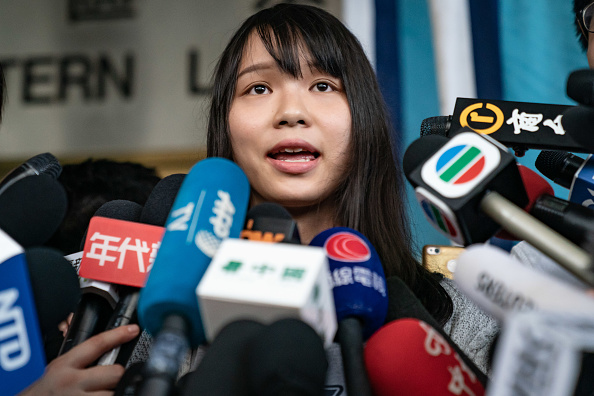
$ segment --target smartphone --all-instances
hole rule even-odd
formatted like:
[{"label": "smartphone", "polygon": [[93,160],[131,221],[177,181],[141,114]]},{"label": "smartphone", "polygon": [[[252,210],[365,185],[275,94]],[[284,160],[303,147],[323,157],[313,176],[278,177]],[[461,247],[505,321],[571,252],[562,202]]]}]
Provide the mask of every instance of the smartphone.
[{"label": "smartphone", "polygon": [[464,251],[463,247],[452,246],[448,245],[426,245],[423,247],[422,258],[422,265],[431,272],[437,272],[453,280],[456,267],[456,260],[460,253]]}]

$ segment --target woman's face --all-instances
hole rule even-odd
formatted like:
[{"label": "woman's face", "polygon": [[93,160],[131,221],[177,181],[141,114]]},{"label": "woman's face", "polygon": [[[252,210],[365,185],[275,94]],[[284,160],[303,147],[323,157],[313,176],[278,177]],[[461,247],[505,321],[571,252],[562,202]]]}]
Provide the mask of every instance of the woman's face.
[{"label": "woman's face", "polygon": [[308,66],[307,59],[301,58],[302,78],[294,78],[280,69],[257,35],[252,34],[245,50],[239,67],[237,85],[229,115],[229,124],[234,160],[245,171],[253,190],[253,204],[264,202],[275,202],[287,207],[303,207],[319,203],[331,195],[345,176],[351,132],[351,116],[346,96],[340,80]]}]

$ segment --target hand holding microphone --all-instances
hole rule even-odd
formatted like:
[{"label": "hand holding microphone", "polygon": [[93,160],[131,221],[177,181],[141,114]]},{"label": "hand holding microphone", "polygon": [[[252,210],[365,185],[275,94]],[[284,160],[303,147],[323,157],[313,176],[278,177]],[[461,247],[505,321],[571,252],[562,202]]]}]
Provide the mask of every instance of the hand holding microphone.
[{"label": "hand holding microphone", "polygon": [[136,324],[117,328],[94,336],[52,361],[47,367],[42,377],[22,392],[18,396],[33,396],[49,394],[74,394],[114,389],[124,372],[124,368],[119,365],[88,367],[107,351],[131,340],[139,334],[139,328]]}]

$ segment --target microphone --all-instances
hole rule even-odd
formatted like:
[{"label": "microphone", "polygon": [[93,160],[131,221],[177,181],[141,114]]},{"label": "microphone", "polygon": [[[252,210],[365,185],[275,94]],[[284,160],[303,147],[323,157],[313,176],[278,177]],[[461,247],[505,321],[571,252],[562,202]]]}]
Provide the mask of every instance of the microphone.
[{"label": "microphone", "polygon": [[[81,280],[82,297],[78,305],[59,353],[61,355],[67,352],[73,347],[81,343],[92,336],[104,330],[116,304],[119,298],[116,286],[108,282],[85,278],[83,266],[84,256],[91,251],[91,243],[83,252],[79,269]],[[142,206],[134,202],[123,200],[115,200],[104,203],[95,213],[91,222],[97,219],[108,220],[107,216],[113,219],[132,221],[138,220]],[[95,231],[85,236],[85,240],[91,239]],[[105,249],[105,258],[109,257],[110,250]],[[112,252],[118,248],[111,248]]]},{"label": "microphone", "polygon": [[196,290],[207,340],[213,340],[217,334],[227,323],[243,318],[248,318],[265,323],[270,323],[284,317],[299,318],[314,328],[325,341],[326,345],[330,345],[335,335],[337,325],[334,300],[328,278],[328,261],[324,250],[319,247],[280,243],[257,242],[240,239],[226,239],[222,243]]},{"label": "microphone", "polygon": [[6,189],[0,196],[0,228],[24,248],[43,245],[55,232],[64,218],[67,207],[67,198],[63,187],[57,180],[46,174],[41,174],[35,177],[26,177],[17,181]]},{"label": "microphone", "polygon": [[[141,230],[143,234],[147,232],[162,236],[151,241],[143,240],[149,246],[154,247],[143,259],[151,266],[159,247],[167,218],[185,176],[181,174],[173,174],[163,178],[154,186],[141,211],[139,222],[143,225]],[[108,323],[106,330],[138,321],[137,314],[137,307],[140,291],[139,287],[129,286],[120,286],[120,298]],[[122,346],[118,346],[105,354],[99,359],[97,365],[111,365],[119,361],[124,366],[133,352],[136,344],[141,335],[139,334],[137,339],[129,342]],[[123,283],[119,275],[109,280],[113,283]],[[122,233],[129,237],[134,234]],[[147,276],[149,268],[144,275]],[[144,286],[145,278],[141,284]]]},{"label": "microphone", "polygon": [[484,136],[488,135],[502,144],[513,149],[517,156],[523,156],[527,149],[552,149],[576,152],[591,152],[594,147],[587,139],[585,135],[589,127],[588,121],[580,114],[571,113],[580,106],[573,106],[467,98],[457,98],[453,114],[449,116],[430,117],[421,122],[421,136],[435,134],[448,137],[452,137],[469,129]]},{"label": "microphone", "polygon": [[41,247],[26,248],[25,254],[35,305],[45,351],[46,363],[54,359],[57,355],[62,344],[64,338],[58,328],[58,324],[67,318],[70,313],[75,311],[81,295],[79,285],[79,279],[74,268],[61,252],[53,248]]},{"label": "microphone", "polygon": [[[136,221],[116,219],[99,216],[92,216],[86,236],[85,247],[80,266],[79,275],[88,279],[136,287],[143,287],[150,271],[164,232],[164,227],[142,224]],[[139,220],[139,216],[134,219]]]},{"label": "microphone", "polygon": [[386,318],[386,324],[399,320],[399,319],[412,318],[426,323],[441,335],[464,362],[484,387],[488,385],[488,378],[464,352],[460,348],[443,329],[442,327],[427,310],[412,291],[398,276],[393,276],[386,279],[389,301],[388,310]]},{"label": "microphone", "polygon": [[41,333],[25,256],[23,248],[19,245],[4,231],[0,230],[0,243],[2,247],[0,254],[0,382],[2,386],[2,391],[8,394],[17,394],[43,375],[45,368],[45,359]]},{"label": "microphone", "polygon": [[418,395],[449,395],[456,394],[485,395],[485,389],[481,383],[452,347],[433,327],[422,321],[415,319],[399,319],[385,325],[369,338],[365,346],[365,362],[375,396],[384,396],[400,394],[413,396]]},{"label": "microphone", "polygon": [[591,316],[577,315],[563,312],[531,311],[516,314],[507,322],[499,340],[495,356],[492,381],[488,389],[490,395],[494,396],[515,395],[519,394],[528,396],[547,395],[555,396],[570,395],[583,396],[592,395],[594,384],[592,377],[592,350],[594,346],[594,322]]},{"label": "microphone", "polygon": [[[529,242],[588,284],[594,285],[594,275],[591,270],[591,258],[586,252],[521,209],[527,205],[527,196],[514,157],[490,137],[470,132],[458,134],[452,138],[425,162],[418,165],[406,176],[415,189],[417,199],[424,211],[426,218],[444,235],[458,244],[466,246],[470,244],[487,240],[498,230],[499,224],[510,233]],[[409,156],[410,149],[418,146],[411,146],[405,153],[405,157]]]},{"label": "microphone", "polygon": [[141,394],[154,393],[167,394],[176,378],[181,362],[189,347],[196,347],[205,340],[201,314],[195,294],[196,288],[221,242],[227,238],[238,237],[245,218],[249,195],[249,183],[243,171],[233,162],[222,158],[207,158],[194,165],[184,180],[169,215],[159,252],[145,286],[141,291],[138,306],[139,323],[156,336],[148,359],[145,366],[146,371],[145,380],[141,388]]},{"label": "microphone", "polygon": [[186,176],[185,174],[171,174],[161,179],[153,188],[144,204],[140,217],[140,223],[164,227],[171,208]]},{"label": "microphone", "polygon": [[284,318],[274,322],[257,333],[248,345],[247,363],[246,368],[249,387],[252,395],[269,396],[318,396],[324,393],[324,384],[328,367],[328,363],[322,339],[313,328],[304,322],[294,318]]},{"label": "microphone", "polygon": [[[251,394],[248,388],[247,371],[250,363],[248,359],[248,346],[253,342],[257,335],[263,331],[266,326],[256,321],[244,319],[231,322],[222,329],[210,345],[195,371],[188,373],[185,378],[180,379],[180,383],[183,383],[181,396],[191,396],[197,393],[210,396],[247,396]],[[264,361],[258,361],[256,365],[261,366]]]},{"label": "microphone", "polygon": [[352,229],[344,227],[335,227],[317,234],[309,245],[323,247],[328,258],[329,268],[338,326],[337,338],[341,346],[347,389],[348,393],[360,395],[371,395],[371,388],[365,372],[365,367],[363,359],[363,342],[371,336],[384,322],[387,314],[388,304],[384,272],[378,254],[368,240],[360,233]]},{"label": "microphone", "polygon": [[554,151],[542,151],[536,159],[535,165],[541,173],[558,184],[569,189],[569,193],[568,200],[587,207],[594,205],[594,183],[592,182],[594,175],[594,159],[589,155],[585,160],[570,153]]},{"label": "microphone", "polygon": [[569,97],[580,104],[588,106],[594,105],[594,72],[590,69],[582,69],[571,72],[567,79],[566,90],[568,97]]},{"label": "microphone", "polygon": [[286,243],[301,244],[300,238],[296,222],[293,219],[288,211],[281,205],[274,203],[265,202],[257,205],[248,211],[246,218],[246,224],[239,237],[244,239],[267,242],[281,242]]},{"label": "microphone", "polygon": [[594,234],[594,211],[581,205],[547,194],[539,197],[534,204],[530,212],[533,216],[571,241],[578,246],[584,246],[590,234]]},{"label": "microphone", "polygon": [[43,174],[50,176],[54,179],[58,178],[62,171],[62,168],[57,158],[48,152],[36,155],[12,170],[0,180],[0,194],[4,193],[11,185],[24,178],[30,176],[36,176]]},{"label": "microphone", "polygon": [[506,252],[498,248],[487,245],[474,245],[469,247],[458,257],[455,281],[459,288],[487,313],[499,320],[503,321],[513,313],[536,310],[542,310],[564,312],[579,315],[594,315],[594,299],[586,295],[584,289],[580,290],[568,285],[549,275],[524,266]]},{"label": "microphone", "polygon": [[75,310],[81,296],[78,277],[70,262],[56,249],[44,247],[33,247],[25,250],[25,255],[36,309],[42,334],[45,335],[56,328],[69,314]]}]

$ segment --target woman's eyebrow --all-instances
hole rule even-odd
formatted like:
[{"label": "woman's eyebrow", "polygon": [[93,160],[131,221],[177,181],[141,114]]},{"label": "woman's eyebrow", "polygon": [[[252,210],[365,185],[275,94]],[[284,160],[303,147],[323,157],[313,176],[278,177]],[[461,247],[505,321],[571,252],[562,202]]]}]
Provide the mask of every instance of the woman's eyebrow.
[{"label": "woman's eyebrow", "polygon": [[275,66],[273,61],[269,61],[271,62],[263,62],[254,64],[249,66],[245,68],[241,71],[238,74],[237,78],[239,78],[245,74],[256,71],[270,69],[274,67]]}]

